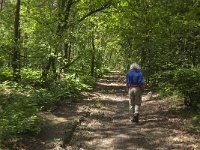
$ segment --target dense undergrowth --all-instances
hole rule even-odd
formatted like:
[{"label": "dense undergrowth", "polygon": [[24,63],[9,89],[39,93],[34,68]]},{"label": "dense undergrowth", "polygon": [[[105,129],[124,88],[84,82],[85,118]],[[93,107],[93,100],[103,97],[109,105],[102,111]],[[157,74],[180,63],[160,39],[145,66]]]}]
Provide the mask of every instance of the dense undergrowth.
[{"label": "dense undergrowth", "polygon": [[[95,84],[95,78],[87,75],[83,75],[67,74],[63,75],[61,79],[56,81],[50,78],[48,78],[45,82],[40,80],[41,75],[39,71],[34,71],[29,69],[25,69],[21,71],[21,81],[17,83],[12,81],[12,75],[9,71],[5,70],[0,70],[0,139],[8,139],[19,135],[25,133],[33,132],[36,133],[40,131],[40,126],[38,126],[38,112],[43,111],[50,110],[52,106],[56,105],[57,102],[61,101],[74,101],[80,98],[82,90],[88,90],[91,86]],[[99,75],[103,75],[103,72],[100,72]]]},{"label": "dense undergrowth", "polygon": [[174,95],[184,102],[185,106],[193,112],[193,119],[200,127],[200,66],[196,66],[198,67],[190,68],[181,68],[177,70],[172,70],[168,71],[160,72],[153,76],[154,79],[157,79],[155,84],[154,82],[154,86],[156,86],[163,97],[170,96]]}]

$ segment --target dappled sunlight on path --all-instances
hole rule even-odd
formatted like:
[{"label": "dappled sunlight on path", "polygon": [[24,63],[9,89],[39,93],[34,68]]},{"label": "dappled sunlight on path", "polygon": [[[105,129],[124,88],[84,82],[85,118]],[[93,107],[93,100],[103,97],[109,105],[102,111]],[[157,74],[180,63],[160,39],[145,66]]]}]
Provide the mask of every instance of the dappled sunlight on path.
[{"label": "dappled sunlight on path", "polygon": [[[167,106],[163,105],[164,102],[160,101],[155,94],[150,99],[147,94],[143,96],[143,101],[140,122],[136,124],[129,122],[128,109],[128,100],[127,91],[124,83],[123,82],[123,75],[117,72],[106,76],[98,81],[98,85],[94,90],[95,94],[96,95],[86,100],[89,103],[85,104],[89,107],[90,114],[84,122],[83,122],[71,144],[71,148],[73,149],[80,147],[86,150],[102,150],[106,149],[111,150],[134,150],[139,149],[144,150],[167,149],[197,149],[198,144],[197,138],[178,127],[179,125],[171,123],[170,118],[166,112],[167,110]],[[79,143],[77,147],[76,146],[77,143]],[[70,145],[68,148],[70,149]]]},{"label": "dappled sunlight on path", "polygon": [[168,110],[174,105],[173,101],[160,101],[158,95],[154,94],[144,93],[140,117],[140,122],[136,124],[129,121],[128,106],[128,97],[127,90],[124,83],[124,75],[119,72],[111,72],[99,79],[95,88],[91,91],[83,92],[84,99],[75,103],[61,103],[58,109],[51,112],[45,112],[41,114],[43,128],[39,135],[33,137],[29,136],[26,137],[24,143],[24,149],[31,150],[108,150],[167,150],[171,149],[190,150],[195,150],[199,149],[199,135],[191,133],[187,126],[186,121],[177,114],[175,114]]}]

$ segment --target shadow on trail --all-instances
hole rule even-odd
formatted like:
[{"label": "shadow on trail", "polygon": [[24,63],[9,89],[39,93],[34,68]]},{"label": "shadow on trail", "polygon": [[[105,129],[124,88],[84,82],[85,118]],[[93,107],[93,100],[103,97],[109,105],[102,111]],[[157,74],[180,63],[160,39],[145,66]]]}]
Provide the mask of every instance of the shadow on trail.
[{"label": "shadow on trail", "polygon": [[102,93],[113,94],[117,94],[117,95],[121,94],[125,94],[127,89],[126,88],[124,85],[117,85],[119,86],[115,85],[111,85],[107,84],[107,85],[102,84],[98,84],[98,87],[94,90],[97,92]]},{"label": "shadow on trail", "polygon": [[[127,100],[117,101],[110,100],[106,100],[107,105],[106,108],[104,106],[104,112],[109,110],[115,113],[109,114],[100,111],[89,116],[88,119],[98,123],[101,125],[94,127],[96,126],[87,127],[84,132],[92,132],[91,136],[86,136],[82,137],[83,141],[82,145],[86,145],[90,140],[93,144],[85,148],[89,150],[98,149],[123,149],[127,150],[142,149],[152,150],[159,149],[192,149],[191,145],[197,141],[190,141],[189,139],[183,142],[181,139],[177,140],[177,134],[181,134],[180,137],[184,138],[188,133],[183,130],[178,126],[169,121],[171,117],[164,115],[166,110],[156,110],[150,113],[145,111],[141,115],[139,124],[128,123],[128,115],[127,111],[128,105]],[[113,143],[106,146],[105,141],[109,141],[109,139]],[[145,107],[152,107],[148,103]],[[109,108],[112,107],[112,110]],[[101,142],[94,142],[99,141]]]},{"label": "shadow on trail", "polygon": [[35,150],[56,149],[56,143],[59,145],[59,141],[65,137],[66,123],[74,118],[83,116],[83,120],[75,132],[71,142],[63,150],[69,146],[73,149],[96,150],[133,150],[140,149],[144,150],[177,149],[194,149],[194,145],[198,142],[192,136],[181,127],[183,124],[179,118],[179,114],[170,114],[166,105],[165,107],[156,97],[149,100],[143,100],[140,117],[140,122],[136,124],[129,122],[127,90],[124,83],[122,74],[117,72],[112,72],[103,77],[98,82],[97,86],[82,100],[77,103],[65,103],[60,105],[59,109],[47,115],[46,121],[43,122],[52,124],[46,127],[37,137],[31,138],[26,143],[27,150]]},{"label": "shadow on trail", "polygon": [[[127,150],[132,149],[153,149],[151,150],[160,149],[194,149],[195,145],[197,141],[192,139],[192,135],[183,128],[182,129],[183,121],[181,124],[178,114],[174,115],[170,115],[167,106],[162,106],[162,104],[157,97],[144,101],[142,106],[140,118],[140,122],[138,124],[134,124],[129,122],[128,111],[128,100],[126,87],[117,81],[121,77],[117,76],[111,76],[113,77],[105,76],[101,81],[95,89],[94,91],[100,93],[100,95],[97,99],[90,101],[88,105],[95,105],[96,100],[101,101],[104,105],[103,107],[92,113],[86,118],[90,121],[85,120],[87,125],[91,121],[95,123],[83,129],[85,132],[92,133],[91,136],[83,136],[82,138],[81,145],[86,145],[82,147],[90,150],[95,149],[123,149]],[[105,94],[106,95],[113,95],[113,97],[106,98]]]},{"label": "shadow on trail", "polygon": [[59,108],[54,111],[50,112],[44,112],[41,114],[40,115],[41,120],[40,121],[41,130],[39,134],[35,135],[24,135],[22,141],[23,145],[22,147],[24,148],[18,148],[21,150],[21,149],[32,150],[47,150],[60,149],[62,145],[62,143],[66,135],[66,129],[67,131],[69,127],[69,123],[71,123],[76,115],[79,115],[79,113],[77,113],[78,107],[78,103],[63,103],[61,107],[60,105]]}]

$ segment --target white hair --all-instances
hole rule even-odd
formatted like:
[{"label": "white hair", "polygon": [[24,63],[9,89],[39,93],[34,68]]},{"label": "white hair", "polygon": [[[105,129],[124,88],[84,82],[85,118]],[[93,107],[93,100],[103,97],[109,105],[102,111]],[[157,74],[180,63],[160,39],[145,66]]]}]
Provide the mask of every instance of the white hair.
[{"label": "white hair", "polygon": [[130,65],[130,70],[133,69],[135,69],[140,70],[140,66],[136,63],[134,63]]}]

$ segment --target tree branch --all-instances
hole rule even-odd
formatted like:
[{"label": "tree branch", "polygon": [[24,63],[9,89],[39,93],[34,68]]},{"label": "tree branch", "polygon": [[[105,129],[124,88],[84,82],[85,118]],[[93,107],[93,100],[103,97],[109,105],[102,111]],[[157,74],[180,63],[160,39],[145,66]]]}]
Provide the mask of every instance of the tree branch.
[{"label": "tree branch", "polygon": [[110,6],[111,6],[111,1],[108,2],[101,7],[94,10],[92,10],[81,18],[81,19],[78,20],[78,22],[81,22],[82,21],[93,14],[94,14],[107,8]]},{"label": "tree branch", "polygon": [[80,57],[80,56],[75,57],[77,58],[73,58],[75,59],[70,62],[66,64],[61,68],[64,69],[68,68],[77,61]]}]

